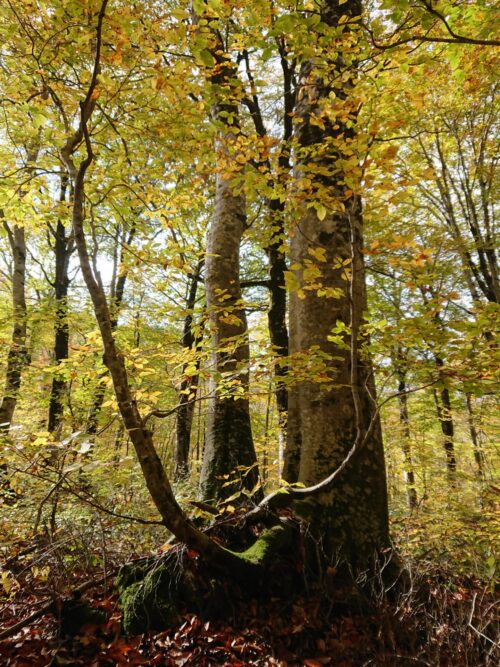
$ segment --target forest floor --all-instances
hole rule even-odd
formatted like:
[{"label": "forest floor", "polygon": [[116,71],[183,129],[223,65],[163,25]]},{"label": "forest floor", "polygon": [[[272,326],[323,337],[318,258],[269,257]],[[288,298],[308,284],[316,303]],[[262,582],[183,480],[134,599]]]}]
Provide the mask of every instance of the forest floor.
[{"label": "forest floor", "polygon": [[[57,563],[65,556],[62,547],[52,549],[46,544],[35,548],[27,542],[18,541],[4,560],[2,579],[3,592],[0,601],[0,634],[39,610],[46,612],[0,642],[0,664],[13,667],[87,665],[95,666],[136,665],[226,667],[274,665],[284,667],[304,666],[369,667],[396,666],[469,667],[496,666],[500,660],[497,638],[499,617],[495,615],[495,590],[478,580],[426,565],[420,571],[411,590],[397,599],[382,596],[369,612],[360,613],[342,604],[342,590],[329,597],[322,591],[311,591],[308,596],[285,602],[281,599],[236,601],[222,621],[208,621],[187,613],[181,624],[161,632],[125,637],[121,630],[121,613],[112,585],[112,576],[104,580],[102,567],[74,567],[56,582]],[[71,634],[63,635],[61,624],[61,600],[70,599],[77,588],[83,589],[82,597],[104,613],[105,623],[85,625]],[[427,592],[424,602],[418,590],[423,585]],[[108,571],[113,571],[112,563],[108,563]]]}]

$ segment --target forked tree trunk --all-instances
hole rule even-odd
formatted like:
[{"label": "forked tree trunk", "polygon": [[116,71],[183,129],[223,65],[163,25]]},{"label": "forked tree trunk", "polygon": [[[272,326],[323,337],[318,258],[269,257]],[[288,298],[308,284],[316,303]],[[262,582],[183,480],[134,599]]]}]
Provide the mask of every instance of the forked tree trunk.
[{"label": "forked tree trunk", "polygon": [[[369,434],[364,445],[334,486],[320,496],[311,513],[312,526],[321,538],[326,557],[333,558],[340,551],[354,567],[365,565],[375,550],[388,544],[388,514],[385,467],[379,418],[375,408],[375,392],[370,361],[362,353],[357,335],[353,350],[349,349],[349,338],[342,330],[334,340],[328,340],[339,321],[342,327],[359,326],[365,304],[364,271],[362,257],[362,212],[360,199],[345,182],[348,178],[356,182],[356,176],[344,173],[336,164],[349,157],[343,151],[346,140],[355,141],[355,132],[330,113],[332,91],[354,121],[357,107],[349,107],[349,82],[340,89],[329,83],[339,76],[338,68],[354,77],[356,68],[338,58],[335,68],[306,60],[301,67],[296,114],[296,135],[298,143],[296,176],[298,187],[308,187],[307,196],[298,191],[299,207],[291,247],[291,266],[301,266],[295,272],[297,288],[290,296],[290,351],[295,360],[296,381],[290,392],[287,454],[285,470],[288,481],[314,485],[326,477],[343,462],[351,450],[360,429]],[[335,0],[324,0],[321,11],[323,23],[336,27],[341,15],[358,16],[361,12],[360,1],[354,0],[340,3]],[[348,274],[353,259],[354,271],[350,282]],[[306,205],[321,202],[317,210]],[[353,365],[358,368],[353,379]]]},{"label": "forked tree trunk", "polygon": [[218,48],[212,50],[220,72],[212,77],[211,82],[214,87],[228,86],[227,99],[218,99],[211,110],[215,122],[223,125],[217,140],[218,161],[214,212],[209,230],[205,263],[206,298],[214,350],[213,355],[214,381],[212,385],[213,395],[209,409],[207,433],[201,477],[201,490],[204,498],[214,500],[232,495],[240,488],[250,491],[258,484],[257,460],[253,443],[249,407],[249,347],[246,315],[240,287],[240,246],[246,222],[246,207],[244,194],[235,191],[234,179],[238,176],[239,168],[229,153],[229,146],[235,147],[238,134],[238,102],[230,97],[234,94],[228,82],[236,75],[231,62],[222,56],[224,46],[217,41]]}]

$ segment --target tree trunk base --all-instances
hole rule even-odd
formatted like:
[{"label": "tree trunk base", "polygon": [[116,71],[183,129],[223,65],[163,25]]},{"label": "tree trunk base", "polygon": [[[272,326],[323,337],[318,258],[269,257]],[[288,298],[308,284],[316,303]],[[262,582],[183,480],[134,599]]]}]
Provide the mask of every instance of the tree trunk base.
[{"label": "tree trunk base", "polygon": [[178,623],[184,614],[193,613],[205,620],[229,617],[237,602],[246,599],[275,596],[289,597],[303,586],[296,560],[297,550],[292,547],[298,533],[291,526],[280,524],[264,531],[248,549],[239,553],[234,552],[240,561],[232,572],[222,571],[203,562],[196,553],[186,549],[181,545],[174,545],[163,558],[124,566],[119,572],[115,584],[123,611],[123,627],[126,634],[138,634],[150,630],[160,630]]},{"label": "tree trunk base", "polygon": [[312,595],[322,599],[329,614],[342,614],[348,610],[358,613],[370,613],[373,601],[384,591],[396,590],[395,581],[403,582],[399,560],[394,552],[384,550],[379,557],[366,565],[366,570],[354,571],[340,555],[334,564],[321,549],[321,542],[312,530],[304,530],[306,524],[296,520],[280,520],[275,516],[276,524],[263,530],[257,539],[241,525],[237,526],[223,525],[213,527],[221,540],[238,550],[230,552],[236,557],[232,567],[225,563],[224,568],[209,564],[193,551],[180,544],[173,544],[163,557],[147,559],[136,564],[126,564],[120,571],[115,582],[123,612],[123,626],[126,634],[131,635],[178,625],[185,614],[196,614],[202,621],[231,618],[241,602],[253,600],[264,602],[272,597],[291,602],[298,597]]}]

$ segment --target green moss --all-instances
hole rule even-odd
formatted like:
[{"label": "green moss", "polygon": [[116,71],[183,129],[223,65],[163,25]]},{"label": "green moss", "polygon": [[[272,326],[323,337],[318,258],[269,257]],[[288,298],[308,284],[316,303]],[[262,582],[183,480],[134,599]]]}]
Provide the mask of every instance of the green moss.
[{"label": "green moss", "polygon": [[152,629],[162,629],[179,621],[180,616],[175,604],[169,596],[165,596],[163,591],[149,591],[143,582],[136,582],[123,591],[120,599],[123,610],[123,627],[126,635],[139,634]]},{"label": "green moss", "polygon": [[281,549],[289,545],[291,541],[291,529],[280,524],[264,531],[254,543],[245,551],[236,555],[243,559],[257,566],[266,566],[269,562],[277,553]]},{"label": "green moss", "polygon": [[121,592],[120,601],[123,608],[123,621],[124,629],[127,634],[137,634],[152,629],[161,629],[178,621],[180,616],[175,599],[176,586],[168,567],[160,565],[146,574],[143,580],[133,583]]},{"label": "green moss", "polygon": [[[196,613],[205,618],[219,618],[227,615],[229,609],[233,607],[237,586],[218,572],[206,566],[200,570],[190,568],[188,562],[177,559],[157,562],[146,572],[141,568],[124,568],[119,579],[120,591],[120,602],[123,609],[123,621],[124,631],[128,634],[137,634],[150,630],[162,629],[177,623],[185,611]],[[267,569],[277,560],[278,554],[291,544],[293,530],[289,526],[279,525],[264,531],[251,547],[241,553],[232,552],[242,563],[241,573],[245,573],[243,578],[236,576],[236,581],[241,581],[241,588],[253,596],[257,591],[256,585],[264,582]]]},{"label": "green moss", "polygon": [[120,595],[126,588],[139,581],[142,581],[154,563],[154,559],[141,560],[139,563],[127,563],[121,567],[114,581],[114,586]]}]

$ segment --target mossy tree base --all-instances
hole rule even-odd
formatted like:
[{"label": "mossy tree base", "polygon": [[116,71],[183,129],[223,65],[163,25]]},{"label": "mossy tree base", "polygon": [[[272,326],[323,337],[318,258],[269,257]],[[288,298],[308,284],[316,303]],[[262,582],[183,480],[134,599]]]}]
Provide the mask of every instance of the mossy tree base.
[{"label": "mossy tree base", "polygon": [[221,571],[202,562],[196,554],[179,545],[173,546],[166,556],[153,562],[126,565],[120,572],[115,583],[123,610],[123,626],[126,634],[137,634],[150,630],[157,630],[177,624],[184,613],[195,613],[205,619],[227,617],[238,599],[272,595],[289,596],[299,587],[296,557],[298,550],[292,547],[297,536],[292,526],[280,524],[264,531],[250,547],[237,555],[240,563],[233,572]]}]

